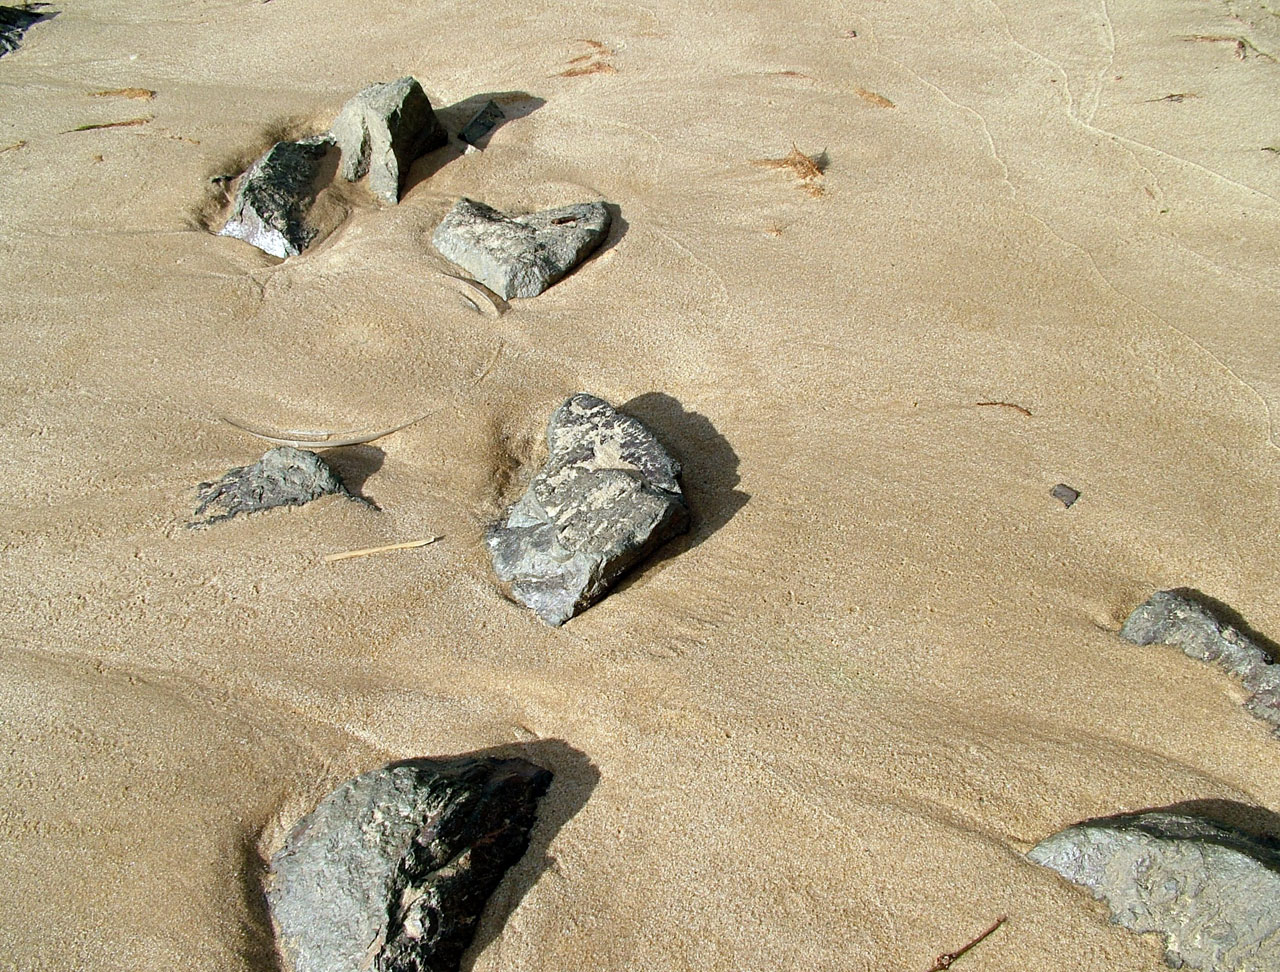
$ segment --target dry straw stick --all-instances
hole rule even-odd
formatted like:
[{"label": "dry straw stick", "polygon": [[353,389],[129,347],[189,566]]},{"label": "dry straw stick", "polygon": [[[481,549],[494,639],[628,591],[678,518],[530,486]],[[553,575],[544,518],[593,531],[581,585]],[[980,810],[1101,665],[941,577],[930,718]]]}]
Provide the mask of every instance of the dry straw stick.
[{"label": "dry straw stick", "polygon": [[985,930],[956,951],[939,955],[928,972],[942,972],[949,969],[954,962],[991,935],[1007,921],[1007,916],[1000,916]]},{"label": "dry straw stick", "polygon": [[425,539],[399,543],[325,555],[323,559],[326,563],[330,563],[347,559],[358,558],[385,552],[417,548],[429,545],[441,539],[438,535]]}]

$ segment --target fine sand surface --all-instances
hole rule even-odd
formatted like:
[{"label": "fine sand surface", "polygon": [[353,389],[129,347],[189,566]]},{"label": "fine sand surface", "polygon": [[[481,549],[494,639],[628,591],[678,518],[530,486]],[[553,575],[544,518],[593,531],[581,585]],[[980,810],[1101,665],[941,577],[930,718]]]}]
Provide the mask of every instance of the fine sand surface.
[{"label": "fine sand surface", "polygon": [[[342,779],[396,758],[487,750],[527,754],[557,772],[530,852],[493,899],[468,965],[489,970],[901,970],[921,972],[1005,914],[1009,921],[956,965],[983,972],[1158,970],[1161,945],[1110,925],[1103,907],[1021,856],[1039,838],[1081,818],[1200,800],[1280,809],[1279,746],[1222,674],[1167,647],[1126,645],[1115,631],[1153,589],[1190,585],[1232,605],[1263,634],[1280,635],[1280,468],[1280,126],[1280,15],[1260,0],[752,3],[345,0],[64,0],[0,66],[0,504],[0,969],[270,971],[275,961],[260,892],[263,863],[291,824]],[[556,631],[495,592],[480,533],[536,465],[546,417],[573,391],[597,393],[646,421],[682,460],[698,527],[606,600]],[[477,96],[501,95],[513,115],[481,154],[445,149],[418,162],[401,205],[380,211],[354,191],[325,203],[352,216],[322,244],[286,263],[207,231],[215,186],[280,132],[321,131],[357,89],[413,73],[454,128]],[[562,283],[495,320],[465,305],[428,238],[461,193],[509,210],[605,199],[621,213],[604,251]],[[382,511],[335,498],[188,531],[195,485],[264,451],[217,416],[275,428],[374,429],[425,416],[393,437],[329,457]],[[827,166],[807,187],[788,170],[753,164],[794,146]],[[433,546],[327,565],[323,554],[438,535]],[[157,91],[152,101],[88,95],[131,86]],[[1070,510],[1047,494],[1060,481],[1083,493]]]}]

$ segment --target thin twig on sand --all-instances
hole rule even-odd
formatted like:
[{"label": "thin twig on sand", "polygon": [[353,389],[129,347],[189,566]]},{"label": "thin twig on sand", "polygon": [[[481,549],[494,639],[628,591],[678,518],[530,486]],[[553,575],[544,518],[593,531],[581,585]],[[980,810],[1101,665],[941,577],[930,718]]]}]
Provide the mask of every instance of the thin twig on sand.
[{"label": "thin twig on sand", "polygon": [[1007,916],[999,916],[988,928],[954,952],[944,953],[937,957],[934,964],[927,972],[945,972],[957,960],[996,931],[999,927],[1007,921]]},{"label": "thin twig on sand", "polygon": [[441,539],[438,535],[425,539],[360,549],[326,555],[322,558],[327,564],[343,560],[364,557],[385,552],[412,549],[427,546]]},{"label": "thin twig on sand", "polygon": [[975,407],[1000,407],[1012,409],[1028,417],[1032,417],[1032,412],[1026,408],[1017,404],[1005,401],[982,401],[975,403]]}]

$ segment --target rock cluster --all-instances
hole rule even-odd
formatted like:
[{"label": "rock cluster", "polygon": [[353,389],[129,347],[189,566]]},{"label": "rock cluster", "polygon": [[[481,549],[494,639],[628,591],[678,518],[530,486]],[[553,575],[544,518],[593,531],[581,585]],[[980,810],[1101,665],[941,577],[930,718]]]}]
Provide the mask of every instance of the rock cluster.
[{"label": "rock cluster", "polygon": [[238,515],[277,507],[302,505],[326,495],[351,495],[325,462],[315,453],[287,446],[272,448],[252,465],[233,468],[216,481],[203,483],[198,486],[198,504],[191,526],[204,526],[229,519]]},{"label": "rock cluster", "polygon": [[1028,854],[1029,860],[1052,869],[1107,902],[1114,921],[1136,932],[1155,932],[1165,936],[1167,961],[1174,967],[1188,966],[1210,972],[1247,972],[1280,969],[1280,847],[1202,818],[1154,811],[1084,822],[1066,829],[1038,843]]},{"label": "rock cluster", "polygon": [[505,299],[535,297],[565,275],[604,240],[611,222],[609,210],[600,202],[578,204],[524,215],[507,215],[469,198],[461,198],[441,222],[431,240],[441,254],[473,275],[478,281]]},{"label": "rock cluster", "polygon": [[1156,593],[1132,612],[1121,628],[1121,637],[1138,645],[1164,644],[1179,648],[1188,656],[1214,664],[1240,679],[1248,695],[1244,706],[1255,715],[1280,728],[1280,667],[1260,645],[1236,628],[1217,617],[1204,605],[1176,591],[1162,591]]},{"label": "rock cluster", "polygon": [[639,421],[620,413],[598,397],[579,393],[562,404],[552,416],[547,429],[548,458],[523,495],[485,535],[496,574],[514,600],[530,608],[546,623],[558,626],[599,598],[622,573],[661,544],[690,528],[690,515],[678,478],[681,467]]},{"label": "rock cluster", "polygon": [[487,901],[508,869],[525,854],[539,801],[550,785],[552,773],[525,760],[463,757],[449,760],[417,759],[396,763],[345,782],[297,824],[270,865],[267,896],[280,947],[290,972],[455,972]]}]

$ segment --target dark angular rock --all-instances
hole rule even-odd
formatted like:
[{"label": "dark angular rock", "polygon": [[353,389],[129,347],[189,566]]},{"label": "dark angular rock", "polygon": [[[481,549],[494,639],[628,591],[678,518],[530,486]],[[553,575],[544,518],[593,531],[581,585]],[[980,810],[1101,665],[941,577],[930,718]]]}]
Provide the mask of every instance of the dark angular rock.
[{"label": "dark angular rock", "polygon": [[292,830],[282,849],[272,858],[267,894],[282,953],[291,972],[456,972],[486,903],[507,870],[525,854],[539,801],[550,785],[552,773],[522,759],[459,758],[447,760],[416,759],[393,764],[348,781],[328,796]]},{"label": "dark angular rock", "polygon": [[1107,902],[1115,922],[1136,932],[1158,932],[1165,937],[1167,963],[1176,969],[1184,965],[1210,972],[1251,972],[1280,969],[1280,848],[1223,825],[1185,815],[1154,811],[1089,821],[1068,828],[1040,842],[1028,854],[1029,860],[1050,868]]},{"label": "dark angular rock", "polygon": [[305,139],[277,143],[240,178],[230,217],[219,234],[243,240],[272,255],[282,258],[299,254],[312,242],[317,232],[305,218],[315,198],[322,162],[334,143],[328,136],[314,136]]},{"label": "dark angular rock", "polygon": [[1066,484],[1060,483],[1050,489],[1050,495],[1054,498],[1062,502],[1065,507],[1069,508],[1079,499],[1080,493],[1076,490]]},{"label": "dark angular rock", "polygon": [[622,573],[666,541],[688,530],[691,517],[678,480],[680,467],[645,426],[592,395],[577,394],[560,406],[549,421],[547,437],[550,455],[520,500],[507,509],[504,519],[487,530],[486,541],[497,576],[513,599],[533,610],[546,623],[558,626],[599,598]]},{"label": "dark angular rock", "polygon": [[1218,618],[1202,604],[1176,591],[1162,591],[1156,593],[1132,612],[1121,628],[1120,636],[1138,645],[1164,644],[1179,648],[1188,656],[1217,665],[1240,679],[1248,695],[1244,706],[1258,717],[1280,728],[1280,667],[1265,649],[1235,627]]},{"label": "dark angular rock", "polygon": [[229,519],[238,515],[276,507],[301,505],[326,495],[351,495],[322,459],[314,453],[286,446],[270,449],[258,462],[248,466],[233,468],[218,480],[200,484],[198,488],[199,502],[191,526],[203,526]]},{"label": "dark angular rock", "polygon": [[401,183],[412,162],[423,154],[447,143],[447,133],[436,117],[428,98],[418,81],[412,77],[403,77],[393,82],[372,84],[351,98],[341,110],[330,131],[342,152],[341,173],[346,180],[355,181],[368,174],[370,191],[380,200],[393,206],[398,202]]},{"label": "dark angular rock", "polygon": [[0,6],[0,56],[17,50],[25,33],[33,24],[52,16],[52,14],[41,13],[39,9],[48,5],[41,2],[19,6]]},{"label": "dark angular rock", "polygon": [[534,297],[561,279],[604,240],[610,225],[610,214],[603,203],[585,203],[511,217],[477,201],[461,198],[434,232],[432,242],[441,254],[472,274],[478,281],[506,299]]},{"label": "dark angular rock", "polygon": [[459,134],[459,138],[464,142],[470,145],[476,145],[478,141],[491,132],[506,117],[499,105],[494,100],[489,100],[484,106],[463,128]]}]

